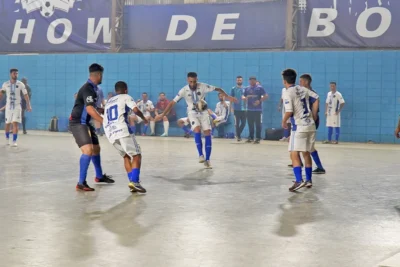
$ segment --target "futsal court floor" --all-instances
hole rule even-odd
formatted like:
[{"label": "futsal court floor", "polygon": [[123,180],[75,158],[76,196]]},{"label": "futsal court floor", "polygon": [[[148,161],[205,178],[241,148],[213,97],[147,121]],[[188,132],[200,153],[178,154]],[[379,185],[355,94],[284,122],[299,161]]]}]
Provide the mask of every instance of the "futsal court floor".
[{"label": "futsal court floor", "polygon": [[[212,170],[206,170],[198,162],[194,140],[181,138],[137,137],[144,153],[141,175],[142,184],[149,192],[145,195],[131,194],[127,186],[127,179],[122,160],[105,138],[101,137],[103,170],[114,177],[117,183],[110,185],[93,185],[94,167],[90,166],[88,183],[95,186],[96,192],[75,192],[80,152],[70,134],[30,132],[19,138],[19,148],[4,147],[5,139],[0,140],[0,266],[7,267],[178,267],[372,267],[400,253],[400,187],[399,170],[400,146],[359,144],[316,145],[328,174],[313,176],[314,188],[301,190],[297,193],[290,193],[288,189],[294,178],[288,164],[287,143],[264,142],[260,145],[238,144],[233,140],[213,140]],[[391,267],[397,267],[396,260],[392,260]]]}]

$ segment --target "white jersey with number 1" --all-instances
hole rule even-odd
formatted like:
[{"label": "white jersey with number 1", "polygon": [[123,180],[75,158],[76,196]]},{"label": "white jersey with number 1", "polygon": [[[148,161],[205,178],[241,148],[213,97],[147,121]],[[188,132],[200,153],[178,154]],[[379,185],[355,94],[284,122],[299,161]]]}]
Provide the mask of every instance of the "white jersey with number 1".
[{"label": "white jersey with number 1", "polygon": [[132,135],[128,126],[129,123],[127,118],[130,111],[137,106],[135,102],[132,97],[126,94],[119,94],[109,99],[105,106],[104,113],[103,125],[105,133],[109,141],[113,144],[116,140]]}]

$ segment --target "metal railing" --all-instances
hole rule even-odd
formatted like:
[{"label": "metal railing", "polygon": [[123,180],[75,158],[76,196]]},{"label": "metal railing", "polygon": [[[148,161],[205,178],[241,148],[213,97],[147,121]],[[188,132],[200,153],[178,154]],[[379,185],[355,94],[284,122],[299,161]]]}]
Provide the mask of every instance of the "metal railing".
[{"label": "metal railing", "polygon": [[278,1],[276,0],[125,0],[125,5],[158,5],[179,4],[190,4],[221,3],[240,3],[261,2],[265,2]]}]

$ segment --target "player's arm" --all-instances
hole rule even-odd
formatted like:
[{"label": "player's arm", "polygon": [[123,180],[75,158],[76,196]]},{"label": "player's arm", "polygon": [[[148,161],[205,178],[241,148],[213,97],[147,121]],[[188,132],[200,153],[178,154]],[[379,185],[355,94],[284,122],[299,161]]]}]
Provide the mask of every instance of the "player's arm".
[{"label": "player's arm", "polygon": [[142,119],[145,124],[148,123],[148,122],[144,115],[137,106],[136,106],[132,109],[134,113]]},{"label": "player's arm", "polygon": [[325,115],[329,114],[328,113],[328,109],[329,97],[329,93],[328,93],[325,103]]},{"label": "player's arm", "polygon": [[5,86],[3,83],[2,88],[0,88],[0,100],[1,100],[4,94],[5,90]]},{"label": "player's arm", "polygon": [[217,92],[222,94],[225,98],[226,99],[227,99],[232,102],[236,103],[238,102],[236,98],[229,95],[225,92],[222,88],[214,87],[216,89],[213,89]]},{"label": "player's arm", "polygon": [[400,138],[399,134],[400,132],[400,115],[399,117],[397,126],[395,130],[395,134],[396,138],[400,139],[398,138]]},{"label": "player's arm", "polygon": [[262,92],[261,98],[261,102],[262,102],[266,101],[269,97],[270,96],[266,93],[264,88],[262,86],[261,94]]},{"label": "player's arm", "polygon": [[339,114],[345,105],[345,103],[344,99],[340,93],[339,98],[339,104],[340,104],[339,108],[337,112],[337,114]]},{"label": "player's arm", "polygon": [[96,93],[93,94],[92,92],[88,90],[84,90],[82,95],[86,108],[87,113],[95,120],[103,124],[103,119],[98,112],[96,108],[96,104],[94,100],[96,97]]},{"label": "player's arm", "polygon": [[309,98],[309,100],[312,106],[312,114],[314,121],[316,121],[318,117],[318,111],[320,102],[319,97],[319,95],[313,91],[312,90],[308,90]]},{"label": "player's arm", "polygon": [[282,120],[282,127],[285,129],[287,129],[287,123],[286,123],[291,116],[292,118],[293,112],[293,100],[288,92],[285,92],[283,95],[283,101],[285,110],[285,114]]}]

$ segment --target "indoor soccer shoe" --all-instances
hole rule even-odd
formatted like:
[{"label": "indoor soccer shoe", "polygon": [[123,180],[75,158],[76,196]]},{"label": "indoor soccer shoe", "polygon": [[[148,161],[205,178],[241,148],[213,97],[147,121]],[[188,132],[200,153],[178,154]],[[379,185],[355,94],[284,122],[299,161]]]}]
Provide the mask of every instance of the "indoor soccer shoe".
[{"label": "indoor soccer shoe", "polygon": [[205,159],[203,155],[199,157],[199,163],[204,163],[205,161]]},{"label": "indoor soccer shoe", "polygon": [[324,174],[327,172],[323,169],[317,168],[315,170],[314,169],[312,173],[315,174]]},{"label": "indoor soccer shoe", "polygon": [[140,182],[136,183],[132,182],[130,182],[128,186],[129,186],[130,190],[133,194],[133,192],[145,193],[147,192],[146,189],[141,186]]},{"label": "indoor soccer shoe", "polygon": [[212,167],[210,163],[210,161],[205,161],[204,164],[205,168],[208,169],[212,169]]},{"label": "indoor soccer shoe", "polygon": [[308,180],[310,181],[306,181],[304,186],[307,188],[312,188],[312,180]]},{"label": "indoor soccer shoe", "polygon": [[292,186],[292,187],[289,188],[290,193],[291,192],[294,192],[300,189],[306,185],[306,184],[302,179],[302,182],[294,182]]},{"label": "indoor soccer shoe", "polygon": [[79,191],[95,191],[95,189],[90,187],[89,186],[87,183],[87,182],[82,183],[84,184],[79,184],[79,182],[76,186],[76,190]]},{"label": "indoor soccer shoe", "polygon": [[104,174],[103,173],[103,177],[101,178],[97,178],[96,176],[95,181],[97,183],[112,183],[116,182],[112,179],[111,178],[112,176]]}]

